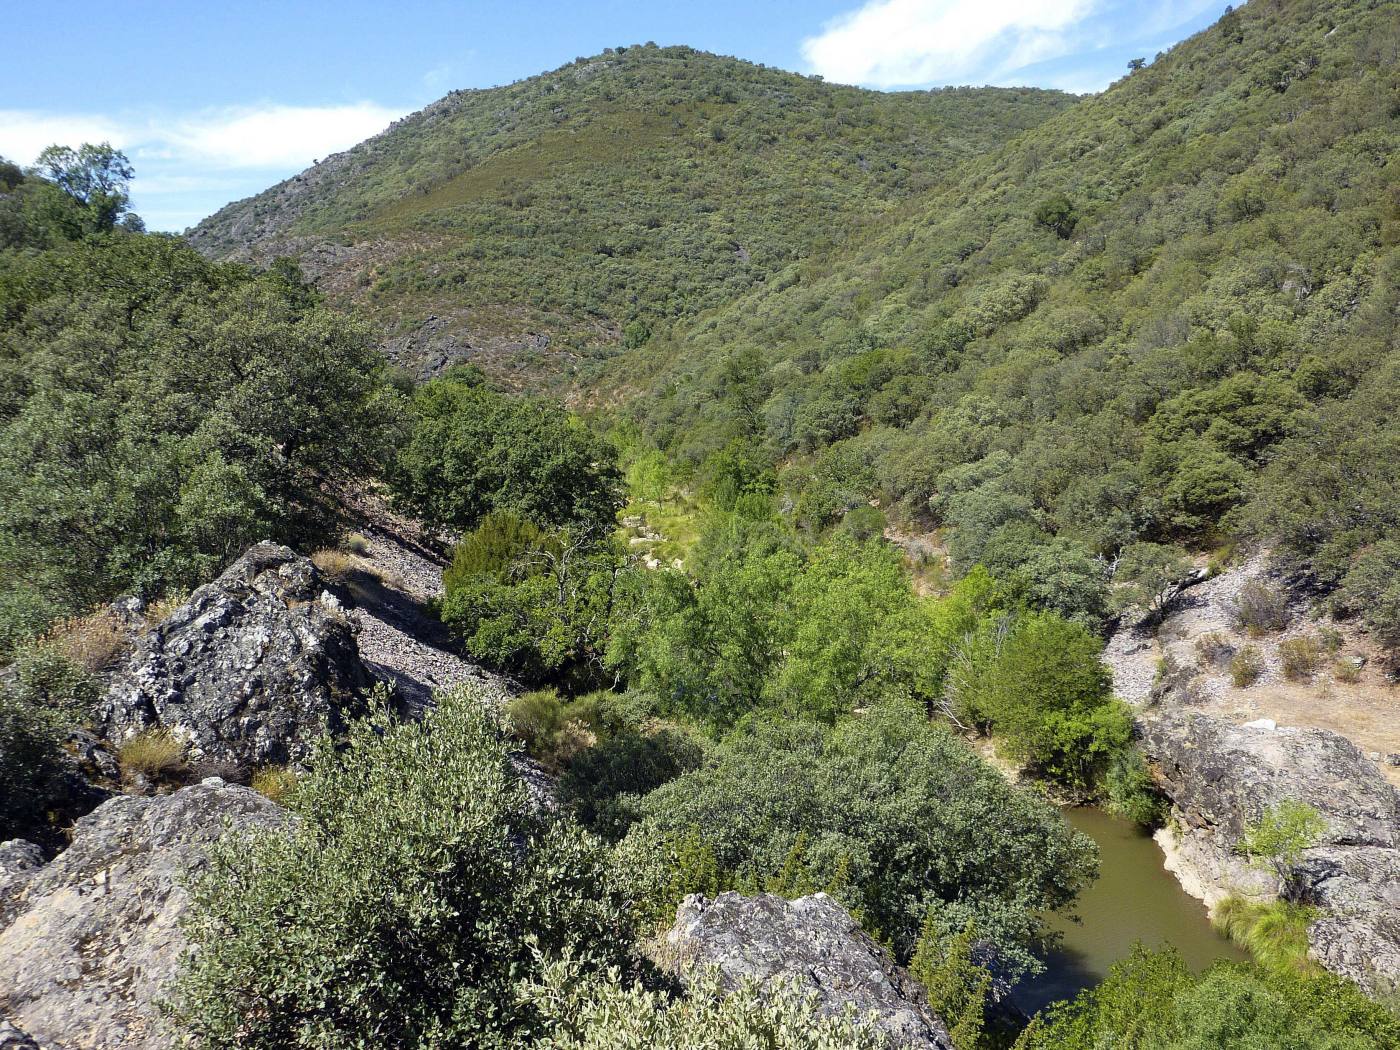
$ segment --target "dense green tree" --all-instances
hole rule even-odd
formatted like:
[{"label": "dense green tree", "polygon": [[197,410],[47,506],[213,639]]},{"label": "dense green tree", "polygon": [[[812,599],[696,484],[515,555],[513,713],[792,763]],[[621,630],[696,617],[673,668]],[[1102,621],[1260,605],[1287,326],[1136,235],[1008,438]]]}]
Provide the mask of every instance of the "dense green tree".
[{"label": "dense green tree", "polygon": [[152,594],[201,582],[247,545],[263,538],[309,543],[324,535],[335,511],[324,485],[375,471],[394,431],[394,399],[380,383],[381,363],[365,330],[290,291],[284,280],[206,262],[173,239],[116,232],[40,253],[0,254],[0,558],[6,586],[38,599],[54,612],[72,611],[125,591]]},{"label": "dense green tree", "polygon": [[107,143],[97,145],[85,143],[76,149],[66,146],[52,145],[43,150],[36,161],[36,168],[46,179],[83,207],[87,215],[87,227],[89,232],[106,232],[128,215],[129,199],[128,188],[135,171],[124,154]]},{"label": "dense green tree", "polygon": [[601,677],[620,579],[630,572],[627,559],[608,535],[600,537],[586,527],[540,530],[523,518],[508,513],[488,515],[474,531],[464,536],[444,577],[445,592],[441,602],[441,617],[461,640],[467,652],[487,664],[532,681],[573,677],[582,685]]},{"label": "dense green tree", "polygon": [[547,401],[502,395],[473,378],[448,377],[426,383],[413,399],[411,434],[398,456],[394,481],[396,495],[404,506],[433,524],[471,529],[490,511],[511,511],[543,526],[576,526],[599,534],[612,529],[621,500],[620,476],[613,447],[556,404]]},{"label": "dense green tree", "polygon": [[817,724],[760,718],[745,724],[717,747],[701,769],[687,773],[647,795],[640,804],[644,819],[628,836],[639,857],[649,856],[658,836],[686,834],[691,829],[713,853],[720,871],[760,876],[780,870],[801,835],[811,883],[832,889],[848,906],[858,909],[868,928],[881,931],[906,959],[932,907],[946,928],[958,930],[974,919],[980,932],[1024,964],[1039,910],[1066,904],[1095,869],[1093,844],[1068,828],[1049,804],[1011,787],[963,743],[908,704],[879,705],[830,729]]}]

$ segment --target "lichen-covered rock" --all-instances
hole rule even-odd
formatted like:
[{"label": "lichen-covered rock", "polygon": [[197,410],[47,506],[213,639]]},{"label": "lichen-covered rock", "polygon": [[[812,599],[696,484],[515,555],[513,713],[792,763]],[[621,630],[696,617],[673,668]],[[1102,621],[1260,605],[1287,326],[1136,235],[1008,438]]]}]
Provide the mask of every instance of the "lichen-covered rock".
[{"label": "lichen-covered rock", "polygon": [[7,1024],[0,1022],[0,1050],[40,1050],[39,1046],[25,1033]]},{"label": "lichen-covered rock", "polygon": [[213,778],[165,796],[150,798],[126,796],[111,799],[77,822],[71,845],[46,865],[34,864],[34,851],[16,848],[17,869],[0,887],[0,1018],[16,1025],[43,1045],[64,1050],[101,1050],[166,1047],[170,1038],[161,1028],[156,1002],[178,965],[185,943],[177,925],[188,905],[183,879],[203,866],[206,848],[229,826],[240,829],[276,827],[286,817],[278,806],[249,789]]},{"label": "lichen-covered rock", "polygon": [[[1320,729],[1278,728],[1267,722],[1238,726],[1199,714],[1178,713],[1141,722],[1141,743],[1171,801],[1191,850],[1208,855],[1190,866],[1204,880],[1240,867],[1234,849],[1246,827],[1279,802],[1290,800],[1308,803],[1325,819],[1326,828],[1315,847],[1305,852],[1282,889],[1289,898],[1316,906],[1320,914],[1309,930],[1311,955],[1330,969],[1376,991],[1400,987],[1400,794],[1350,740]],[[1206,886],[1201,895],[1211,900],[1242,886]]]},{"label": "lichen-covered rock", "polygon": [[929,1050],[948,1050],[951,1046],[945,1025],[929,1010],[923,990],[860,927],[844,908],[822,892],[790,902],[770,894],[748,897],[728,891],[712,899],[693,894],[683,901],[667,940],[681,976],[698,968],[717,968],[723,983],[732,988],[749,979],[765,985],[795,980],[802,992],[815,995],[822,1013],[836,1015],[852,1006],[860,1018],[874,1014],[874,1024],[897,1046]]},{"label": "lichen-covered rock", "polygon": [[1144,750],[1154,764],[1173,803],[1189,823],[1225,833],[1232,843],[1268,808],[1288,799],[1312,804],[1326,819],[1329,827],[1322,840],[1326,844],[1400,847],[1400,795],[1356,745],[1338,734],[1314,728],[1271,728],[1261,724],[1239,726],[1201,714],[1176,713],[1141,721],[1140,734]]},{"label": "lichen-covered rock", "polygon": [[166,727],[187,742],[191,760],[245,771],[257,765],[301,762],[320,733],[340,731],[348,716],[358,711],[372,680],[359,655],[354,621],[325,589],[312,562],[277,544],[261,543],[248,550],[215,581],[196,590],[188,601],[139,641],[126,666],[115,677],[97,715],[105,734],[116,743],[147,728]]}]

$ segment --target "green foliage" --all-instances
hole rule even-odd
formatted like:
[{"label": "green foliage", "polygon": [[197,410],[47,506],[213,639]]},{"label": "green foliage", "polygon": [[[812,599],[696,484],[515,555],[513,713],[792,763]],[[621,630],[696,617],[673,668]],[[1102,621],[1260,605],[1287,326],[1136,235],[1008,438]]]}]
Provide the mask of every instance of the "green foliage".
[{"label": "green foliage", "polygon": [[569,526],[602,535],[611,531],[622,499],[615,450],[557,404],[543,400],[512,397],[494,392],[478,381],[450,376],[424,384],[414,397],[411,435],[398,454],[394,480],[396,495],[403,506],[433,524],[471,529],[491,512],[509,512],[540,526]]},{"label": "green foliage", "polygon": [[11,619],[0,634],[22,636],[38,613],[70,614],[125,592],[154,596],[206,580],[250,543],[270,538],[296,544],[326,534],[336,509],[325,494],[325,482],[373,472],[394,427],[393,400],[379,384],[380,359],[365,331],[316,304],[275,274],[256,278],[241,267],[212,265],[173,239],[116,231],[42,251],[0,253],[0,593],[0,607]]},{"label": "green foliage", "polygon": [[808,1050],[882,1050],[887,1041],[850,1010],[845,1015],[827,1016],[793,984],[761,988],[749,982],[727,992],[716,974],[691,974],[685,996],[671,999],[640,984],[622,985],[615,975],[589,979],[570,963],[556,963],[546,967],[542,978],[527,990],[549,1030],[535,1045],[542,1050],[612,1050],[619,1047],[645,1047],[649,1050]]},{"label": "green foliage", "polygon": [[639,878],[663,900],[671,876],[656,844],[691,836],[712,855],[716,879],[758,882],[789,867],[796,843],[809,886],[824,887],[861,915],[868,928],[882,931],[906,959],[932,907],[949,930],[975,920],[980,934],[1004,949],[1017,966],[1031,965],[1026,947],[1038,925],[1038,912],[1067,903],[1094,871],[1093,844],[1068,828],[1049,804],[1011,787],[965,744],[909,706],[887,703],[828,728],[816,724],[763,719],[750,720],[716,746],[703,765],[648,794],[639,804],[643,817],[623,845]]},{"label": "green foliage", "polygon": [[700,765],[704,754],[703,745],[694,735],[677,726],[651,725],[637,729],[630,727],[605,737],[573,759],[559,784],[558,796],[586,827],[608,840],[619,840],[637,819],[637,804],[640,797]]},{"label": "green foliage", "polygon": [[53,644],[41,644],[22,649],[0,684],[0,841],[21,837],[47,838],[45,826],[48,811],[60,789],[67,771],[60,747],[69,729],[85,715],[87,709],[100,693],[99,683]]},{"label": "green foliage", "polygon": [[1105,981],[1068,1003],[1054,1006],[1027,1029],[1016,1045],[1017,1050],[1098,1050],[1104,1046],[1132,1050],[1379,1050],[1400,1041],[1400,1020],[1382,1005],[1364,996],[1353,983],[1328,975],[1269,970],[1221,962],[1195,978],[1175,951],[1150,952],[1139,945],[1128,958],[1114,965]]},{"label": "green foliage", "polygon": [[1138,541],[1123,550],[1114,574],[1114,581],[1118,586],[1115,596],[1120,607],[1138,606],[1150,616],[1161,618],[1165,611],[1166,604],[1191,571],[1191,563],[1179,549],[1168,545]]},{"label": "green foliage", "polygon": [[[846,87],[685,47],[633,47],[578,60],[546,74],[484,91],[456,92],[331,162],[344,175],[305,186],[299,179],[227,208],[201,225],[193,236],[200,247],[221,255],[238,246],[253,214],[265,233],[392,245],[347,283],[370,308],[410,331],[432,314],[446,322],[468,313],[473,345],[489,348],[477,357],[498,376],[550,378],[615,352],[646,353],[674,321],[698,316],[769,280],[795,280],[794,269],[818,247],[843,238],[842,220],[880,220],[890,207],[928,189],[959,160],[985,150],[1070,104],[1071,95],[1032,89],[967,89],[889,93]],[[548,349],[529,346],[493,354],[492,345],[520,342],[522,331],[550,335]]]},{"label": "green foliage", "polygon": [[483,518],[474,530],[463,537],[454,550],[452,564],[444,571],[444,590],[450,593],[469,583],[475,576],[509,574],[515,571],[518,563],[545,542],[546,534],[534,524],[511,512],[494,512]]},{"label": "green foliage", "polygon": [[585,684],[602,680],[613,605],[620,582],[630,572],[625,557],[606,534],[601,539],[586,525],[544,531],[513,515],[492,514],[462,540],[444,580],[446,591],[441,603],[441,618],[458,635],[470,656],[533,682],[569,678]]},{"label": "green foliage", "polygon": [[1145,827],[1157,827],[1166,818],[1169,807],[1141,753],[1134,748],[1121,751],[1109,761],[1104,779],[1105,807],[1108,811]]},{"label": "green foliage", "polygon": [[992,974],[973,957],[976,946],[975,928],[971,925],[951,935],[941,928],[936,912],[931,912],[924,924],[909,963],[909,972],[926,990],[931,1011],[945,1022],[954,1046],[962,1050],[982,1050],[987,1000],[992,989]]},{"label": "green foliage", "polygon": [[967,655],[971,666],[964,671],[957,701],[965,717],[992,730],[1010,756],[1076,789],[1087,790],[1096,786],[1114,758],[1129,749],[1133,722],[1124,705],[1110,697],[1110,675],[1099,659],[1103,643],[1083,627],[1049,613],[1035,613],[1019,618],[1008,628],[993,627],[998,635]]},{"label": "green foliage", "polygon": [[128,187],[134,171],[125,155],[107,143],[96,145],[85,143],[77,149],[54,145],[43,150],[36,161],[36,167],[42,176],[80,205],[87,215],[85,232],[107,232],[126,216],[129,203]]},{"label": "green foliage", "polygon": [[[1396,64],[1387,60],[1400,28],[1367,0],[1304,0],[1277,10],[1243,8],[1093,98],[1083,100],[987,156],[963,162],[956,177],[876,227],[865,227],[699,320],[654,333],[643,354],[625,354],[606,371],[609,388],[633,399],[631,414],[680,464],[697,463],[737,431],[786,455],[779,486],[794,496],[799,524],[817,532],[874,498],[899,525],[942,528],[959,572],[995,554],[995,575],[1008,580],[1048,533],[1110,563],[1130,545],[1210,541],[1245,532],[1280,541],[1296,566],[1339,595],[1384,637],[1399,636],[1393,555],[1362,556],[1400,529],[1400,402],[1393,304],[1400,288],[1393,186],[1400,146]],[[1078,572],[1069,599],[1026,593],[1043,606],[1078,618]],[[745,382],[733,381],[735,347],[745,347]],[[639,363],[655,370],[649,386],[638,382]],[[1026,580],[1045,579],[1048,554]]]},{"label": "green foliage", "polygon": [[382,715],[354,724],[343,747],[325,739],[288,803],[297,819],[286,828],[223,841],[212,851],[210,870],[193,885],[193,911],[186,931],[196,949],[175,991],[173,1014],[179,1028],[202,1047],[512,1046],[544,1024],[539,1004],[522,994],[521,983],[542,977],[550,960],[569,958],[586,973],[627,964],[629,933],[601,846],[574,827],[541,813],[514,772],[485,700],[464,689],[445,695],[423,723],[395,725]]},{"label": "green foliage", "polygon": [[1282,883],[1286,880],[1303,852],[1316,844],[1327,830],[1327,822],[1316,808],[1307,803],[1291,799],[1285,799],[1264,811],[1257,820],[1248,825],[1236,848],[1256,865],[1273,869]]},{"label": "green foliage", "polygon": [[1319,968],[1309,957],[1308,927],[1316,917],[1316,910],[1308,906],[1281,900],[1264,903],[1253,903],[1232,895],[1217,904],[1212,923],[1238,945],[1248,950],[1259,965],[1273,971],[1317,972]]},{"label": "green foliage", "polygon": [[1034,217],[1037,224],[1050,230],[1064,240],[1072,236],[1079,219],[1073,204],[1067,196],[1060,194],[1043,201],[1036,209]]}]

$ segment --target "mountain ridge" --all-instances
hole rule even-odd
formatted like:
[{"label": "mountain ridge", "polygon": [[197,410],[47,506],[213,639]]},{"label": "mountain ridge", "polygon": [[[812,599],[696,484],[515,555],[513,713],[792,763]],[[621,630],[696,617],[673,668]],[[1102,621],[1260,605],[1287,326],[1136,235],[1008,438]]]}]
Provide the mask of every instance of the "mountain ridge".
[{"label": "mountain ridge", "polygon": [[650,329],[729,299],[784,265],[937,182],[957,162],[1073,103],[1075,97],[1036,89],[964,89],[886,94],[838,85],[683,47],[617,49],[505,87],[453,93],[374,137],[250,199],[229,205],[187,234],[206,256],[268,262],[278,254],[298,255],[306,272],[340,301],[371,310],[388,331],[390,352],[411,364],[471,359],[508,376],[522,358],[548,350],[565,358],[526,369],[529,381],[554,378],[579,361],[644,341]]}]

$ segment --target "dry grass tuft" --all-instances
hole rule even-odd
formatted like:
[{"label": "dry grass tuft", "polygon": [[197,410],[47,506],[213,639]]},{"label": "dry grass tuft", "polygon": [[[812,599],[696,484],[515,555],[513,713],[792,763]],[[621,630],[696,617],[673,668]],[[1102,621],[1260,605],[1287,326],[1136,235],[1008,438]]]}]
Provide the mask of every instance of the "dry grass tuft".
[{"label": "dry grass tuft", "polygon": [[50,629],[46,640],[55,644],[76,664],[89,673],[97,673],[112,667],[126,647],[128,639],[126,628],[119,619],[108,610],[104,609],[85,616],[61,621]]},{"label": "dry grass tuft", "polygon": [[1264,668],[1262,657],[1256,646],[1248,645],[1238,651],[1230,663],[1229,668],[1232,682],[1234,686],[1241,688],[1251,685],[1262,675]]},{"label": "dry grass tuft", "polygon": [[323,548],[311,554],[309,558],[323,576],[333,582],[343,582],[359,565],[357,558],[353,555],[341,550]]},{"label": "dry grass tuft", "polygon": [[164,621],[188,600],[188,593],[172,593],[155,600],[148,605],[143,617],[149,625],[154,625]]},{"label": "dry grass tuft", "polygon": [[1317,641],[1311,637],[1303,636],[1284,640],[1278,648],[1285,676],[1292,681],[1309,680],[1323,662],[1323,650]]},{"label": "dry grass tuft", "polygon": [[250,782],[250,787],[274,802],[284,802],[297,785],[298,777],[294,770],[283,766],[266,766],[255,771]]},{"label": "dry grass tuft", "polygon": [[359,555],[368,555],[370,548],[370,540],[362,534],[353,532],[346,536],[341,546],[343,550]]},{"label": "dry grass tuft", "polygon": [[140,733],[124,741],[118,749],[117,758],[123,773],[129,776],[139,773],[156,779],[170,779],[184,773],[186,769],[184,757],[185,747],[183,742],[168,729],[158,728]]}]

